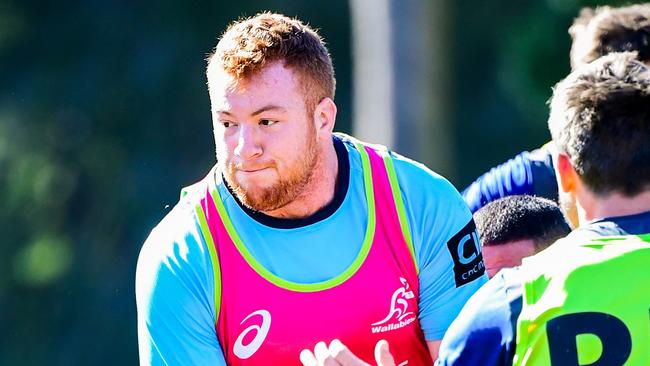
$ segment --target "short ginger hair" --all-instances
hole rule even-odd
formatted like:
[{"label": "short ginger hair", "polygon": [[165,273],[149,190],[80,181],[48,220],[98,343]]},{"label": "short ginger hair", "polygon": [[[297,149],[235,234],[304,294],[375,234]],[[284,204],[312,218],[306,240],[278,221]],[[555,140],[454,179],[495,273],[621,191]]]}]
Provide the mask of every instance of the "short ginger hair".
[{"label": "short ginger hair", "polygon": [[217,67],[238,80],[248,79],[257,73],[270,63],[278,61],[283,62],[284,66],[296,72],[302,85],[308,110],[312,110],[324,97],[334,98],[336,84],[332,62],[329,52],[322,38],[314,29],[298,20],[280,14],[265,12],[248,18],[231,23],[223,34],[214,50],[207,59],[208,63],[207,72],[209,85],[211,69]]}]

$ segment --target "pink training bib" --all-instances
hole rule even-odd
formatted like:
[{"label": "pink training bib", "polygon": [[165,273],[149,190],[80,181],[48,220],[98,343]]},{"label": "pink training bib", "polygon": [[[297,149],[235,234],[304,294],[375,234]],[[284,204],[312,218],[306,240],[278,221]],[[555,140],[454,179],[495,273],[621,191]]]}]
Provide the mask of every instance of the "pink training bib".
[{"label": "pink training bib", "polygon": [[431,365],[432,361],[418,321],[418,278],[405,217],[403,213],[400,195],[391,160],[387,152],[356,144],[362,157],[368,214],[366,238],[357,258],[349,268],[336,278],[318,284],[298,284],[281,279],[264,269],[249,253],[234,229],[216,189],[210,189],[200,204],[212,238],[206,238],[215,248],[221,282],[216,284],[218,313],[216,331],[228,365],[300,365],[299,356],[302,349],[312,349],[318,341],[330,342],[334,338],[340,339],[354,353],[368,363],[375,364],[373,353],[376,342],[382,338],[388,341],[397,365]]}]

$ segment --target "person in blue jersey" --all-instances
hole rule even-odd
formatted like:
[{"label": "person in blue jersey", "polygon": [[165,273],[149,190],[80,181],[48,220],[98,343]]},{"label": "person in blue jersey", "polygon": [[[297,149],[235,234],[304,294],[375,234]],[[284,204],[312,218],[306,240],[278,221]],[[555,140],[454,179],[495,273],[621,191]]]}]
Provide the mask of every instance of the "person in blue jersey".
[{"label": "person in blue jersey", "polygon": [[479,235],[485,265],[489,277],[494,277],[501,269],[513,267],[520,265],[523,258],[530,256],[544,249],[557,240],[567,235],[571,230],[559,206],[551,200],[539,197],[526,195],[515,195],[502,198],[492,202],[481,208],[473,215]]},{"label": "person in blue jersey", "polygon": [[[650,232],[650,121],[650,71],[647,66],[635,59],[636,55],[614,53],[579,67],[555,87],[548,125],[557,151],[555,167],[559,182],[561,207],[574,204],[578,211],[579,227],[541,253],[525,259],[522,266],[502,270],[471,298],[448,330],[443,340],[437,365],[512,365],[514,355],[529,355],[529,344],[520,344],[525,337],[519,334],[522,314],[524,276],[539,257],[552,260],[545,269],[550,272],[557,270],[573,260],[583,260],[588,257],[572,256],[572,250],[593,239],[645,234]],[[565,360],[571,360],[586,348],[590,355],[598,355],[597,350],[589,348],[595,343],[575,344],[578,333],[562,338],[571,344],[562,344]],[[626,351],[602,341],[604,351],[600,354],[625,359]],[[618,275],[629,274],[641,278],[634,268],[619,268],[619,273],[606,274],[614,282]],[[516,364],[540,364],[519,357]],[[608,248],[601,243],[586,246],[598,250]],[[601,284],[585,282],[582,287],[590,288]],[[609,297],[597,296],[590,301],[605,300]],[[549,346],[551,356],[559,351]],[[563,289],[562,284],[547,289]],[[647,302],[644,315],[647,321]],[[568,361],[562,364],[578,364]],[[632,364],[648,364],[636,361]]]},{"label": "person in blue jersey", "polygon": [[[650,4],[637,4],[618,8],[607,7],[583,8],[569,29],[572,40],[570,55],[570,63],[572,69],[612,52],[636,51],[640,61],[650,64]],[[511,195],[534,195],[558,201],[558,190],[552,156],[553,145],[549,143],[536,150],[523,152],[483,174],[461,192],[472,212],[476,212],[482,206],[496,199]],[[567,216],[571,224],[575,226],[577,222],[575,211],[568,211]]]},{"label": "person in blue jersey", "polygon": [[[335,81],[331,58],[318,33],[298,20],[278,14],[264,13],[231,24],[208,59],[207,74],[212,113],[217,162],[203,180],[183,190],[178,204],[153,230],[140,251],[136,274],[139,355],[141,365],[298,364],[302,361],[331,365],[378,361],[372,358],[375,348],[382,357],[392,354],[398,362],[407,357],[410,365],[431,363],[436,357],[441,338],[468,298],[487,281],[474,222],[462,197],[447,180],[418,163],[377,145],[366,144],[343,134],[333,133],[337,110],[333,100]],[[320,341],[314,360],[301,359],[301,352]]]}]

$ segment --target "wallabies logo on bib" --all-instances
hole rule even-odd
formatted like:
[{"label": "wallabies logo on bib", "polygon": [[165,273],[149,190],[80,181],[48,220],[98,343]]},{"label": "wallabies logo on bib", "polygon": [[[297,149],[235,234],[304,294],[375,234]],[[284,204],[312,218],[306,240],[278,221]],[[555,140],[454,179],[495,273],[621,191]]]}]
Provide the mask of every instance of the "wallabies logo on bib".
[{"label": "wallabies logo on bib", "polygon": [[372,333],[381,333],[401,328],[415,321],[416,317],[412,311],[409,311],[409,301],[415,298],[414,294],[405,278],[399,277],[403,287],[398,288],[393,294],[391,298],[390,310],[385,318],[372,324]]}]

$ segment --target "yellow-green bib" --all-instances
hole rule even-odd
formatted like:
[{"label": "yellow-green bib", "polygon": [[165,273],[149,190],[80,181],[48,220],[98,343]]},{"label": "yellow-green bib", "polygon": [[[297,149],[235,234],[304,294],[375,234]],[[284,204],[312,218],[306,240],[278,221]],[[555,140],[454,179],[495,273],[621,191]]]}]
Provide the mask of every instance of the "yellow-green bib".
[{"label": "yellow-green bib", "polygon": [[584,239],[578,244],[575,239],[564,239],[535,256],[525,259],[521,269],[524,281],[523,306],[517,325],[516,354],[512,365],[551,365],[556,366],[597,365],[650,365],[650,233],[638,236],[624,236]]}]

